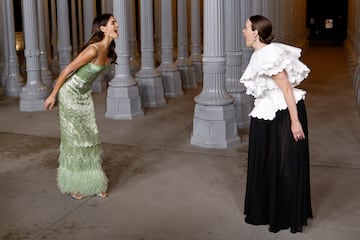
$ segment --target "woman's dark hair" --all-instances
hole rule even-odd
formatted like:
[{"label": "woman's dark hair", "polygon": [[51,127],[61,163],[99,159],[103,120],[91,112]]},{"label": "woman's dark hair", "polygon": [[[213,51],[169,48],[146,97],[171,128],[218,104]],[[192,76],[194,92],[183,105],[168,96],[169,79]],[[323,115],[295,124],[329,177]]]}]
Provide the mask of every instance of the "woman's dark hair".
[{"label": "woman's dark hair", "polygon": [[[109,20],[113,15],[109,13],[105,13],[103,14],[98,16],[94,18],[92,25],[92,35],[88,41],[82,46],[81,51],[85,49],[87,47],[92,44],[100,41],[104,38],[104,34],[101,30],[100,27],[102,26],[106,26]],[[115,51],[115,42],[113,39],[112,41],[109,48],[108,57],[111,58],[111,63],[116,63],[117,57],[117,55]]]},{"label": "woman's dark hair", "polygon": [[251,23],[252,31],[257,30],[258,30],[258,34],[260,42],[267,44],[271,43],[274,38],[274,37],[272,34],[272,25],[271,21],[267,18],[263,16],[259,15],[253,15],[255,16],[251,16],[249,19]]}]

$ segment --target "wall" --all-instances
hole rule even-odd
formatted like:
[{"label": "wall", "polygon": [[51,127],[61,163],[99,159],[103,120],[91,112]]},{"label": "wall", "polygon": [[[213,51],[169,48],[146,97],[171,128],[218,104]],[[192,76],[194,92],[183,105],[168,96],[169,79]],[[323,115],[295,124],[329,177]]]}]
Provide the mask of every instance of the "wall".
[{"label": "wall", "polygon": [[306,1],[302,0],[273,0],[273,12],[272,14],[274,19],[273,23],[274,27],[274,34],[276,34],[276,38],[281,42],[287,43],[299,47],[303,49],[308,47],[308,43],[307,39],[308,35],[308,30],[306,26]]},{"label": "wall", "polygon": [[347,38],[345,42],[345,48],[349,55],[351,64],[356,64],[357,60],[360,56],[359,57],[360,52],[360,48],[359,44],[360,36],[359,38],[360,22],[359,24],[360,19],[358,16],[360,12],[360,3],[356,0],[349,0],[348,13]]}]

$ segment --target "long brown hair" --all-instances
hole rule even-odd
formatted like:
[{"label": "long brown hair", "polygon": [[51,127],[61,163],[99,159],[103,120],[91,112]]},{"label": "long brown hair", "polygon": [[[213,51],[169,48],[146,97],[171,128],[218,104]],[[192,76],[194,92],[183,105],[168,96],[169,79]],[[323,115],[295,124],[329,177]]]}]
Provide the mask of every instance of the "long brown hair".
[{"label": "long brown hair", "polygon": [[[100,27],[102,26],[106,26],[109,20],[113,15],[109,13],[105,13],[103,14],[98,16],[94,18],[92,25],[92,35],[88,41],[83,45],[80,52],[82,51],[91,44],[101,41],[104,37],[104,32],[101,31]],[[113,39],[109,47],[108,57],[111,58],[111,63],[116,63],[117,57],[117,55],[115,49],[115,42]]]},{"label": "long brown hair", "polygon": [[255,16],[251,16],[249,19],[251,23],[252,31],[257,30],[258,30],[258,34],[260,42],[267,44],[271,43],[274,38],[274,37],[272,34],[272,25],[271,21],[267,18],[261,15],[253,15]]}]

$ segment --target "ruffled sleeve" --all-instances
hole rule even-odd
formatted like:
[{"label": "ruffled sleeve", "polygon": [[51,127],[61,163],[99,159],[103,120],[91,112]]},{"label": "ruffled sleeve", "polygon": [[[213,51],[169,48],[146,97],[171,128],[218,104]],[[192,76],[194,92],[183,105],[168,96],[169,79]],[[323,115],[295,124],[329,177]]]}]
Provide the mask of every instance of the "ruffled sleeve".
[{"label": "ruffled sleeve", "polygon": [[308,67],[299,60],[301,53],[301,49],[280,43],[271,43],[253,53],[249,63],[240,80],[241,83],[243,83],[247,90],[247,94],[256,97],[264,96],[264,91],[278,88],[277,84],[270,77],[285,70],[287,73],[289,80],[293,87],[299,85],[308,75],[310,71]]}]

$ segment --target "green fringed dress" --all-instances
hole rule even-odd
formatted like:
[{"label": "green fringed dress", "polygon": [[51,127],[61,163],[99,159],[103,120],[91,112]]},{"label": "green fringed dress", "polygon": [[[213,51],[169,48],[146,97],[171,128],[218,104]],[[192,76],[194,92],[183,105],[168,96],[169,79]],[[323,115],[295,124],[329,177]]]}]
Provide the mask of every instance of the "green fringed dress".
[{"label": "green fringed dress", "polygon": [[58,95],[59,105],[60,129],[61,140],[60,145],[59,167],[57,173],[57,183],[62,193],[80,193],[86,196],[94,195],[106,191],[108,180],[101,166],[101,149],[99,135],[96,123],[95,116],[94,106],[92,98],[92,83],[97,77],[107,66],[100,66],[92,63],[88,63],[80,68],[71,76],[67,80],[61,88]]}]

